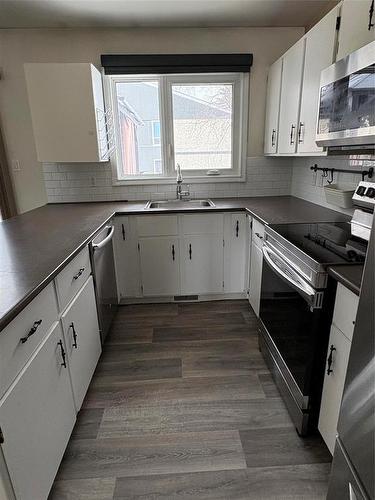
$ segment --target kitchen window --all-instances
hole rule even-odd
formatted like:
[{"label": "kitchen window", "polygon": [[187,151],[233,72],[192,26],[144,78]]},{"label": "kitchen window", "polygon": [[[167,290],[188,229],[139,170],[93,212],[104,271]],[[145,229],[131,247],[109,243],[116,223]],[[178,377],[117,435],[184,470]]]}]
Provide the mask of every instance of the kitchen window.
[{"label": "kitchen window", "polygon": [[114,116],[115,150],[112,159],[114,183],[140,183],[175,182],[176,174],[176,163],[180,165],[183,175],[191,182],[219,182],[227,180],[243,180],[245,171],[247,126],[248,90],[248,73],[218,73],[186,74],[179,75],[112,75],[107,77],[109,101]]}]

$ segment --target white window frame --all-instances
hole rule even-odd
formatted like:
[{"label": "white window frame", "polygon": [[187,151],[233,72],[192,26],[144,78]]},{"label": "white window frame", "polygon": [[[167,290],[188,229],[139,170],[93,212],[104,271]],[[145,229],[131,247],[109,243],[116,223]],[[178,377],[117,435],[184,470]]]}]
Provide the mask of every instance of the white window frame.
[{"label": "white window frame", "polygon": [[157,162],[161,162],[159,163],[162,164],[162,160],[160,158],[154,159],[153,160],[153,168],[155,172],[156,168]]},{"label": "white window frame", "polygon": [[[219,169],[217,175],[210,175],[206,169],[198,170],[183,170],[183,178],[190,183],[246,182],[246,162],[248,127],[249,73],[211,73],[209,74],[148,75],[112,75],[104,75],[104,83],[106,108],[113,113],[114,121],[114,132],[116,147],[110,158],[113,185],[171,184],[176,182],[175,164],[173,146],[173,123],[172,84],[213,84],[228,83],[233,85],[232,153],[232,169]],[[160,86],[159,95],[159,108],[161,159],[163,163],[163,174],[156,174],[118,178],[118,166],[122,163],[120,141],[118,127],[118,110],[116,102],[116,83],[132,81],[158,81]]]},{"label": "white window frame", "polygon": [[[151,121],[152,137],[152,144],[153,146],[157,146],[161,145],[161,124],[160,120],[153,120]],[[154,129],[154,125],[155,123],[159,123],[160,136],[159,137],[155,136]],[[158,143],[156,140],[156,139],[159,141]]]}]

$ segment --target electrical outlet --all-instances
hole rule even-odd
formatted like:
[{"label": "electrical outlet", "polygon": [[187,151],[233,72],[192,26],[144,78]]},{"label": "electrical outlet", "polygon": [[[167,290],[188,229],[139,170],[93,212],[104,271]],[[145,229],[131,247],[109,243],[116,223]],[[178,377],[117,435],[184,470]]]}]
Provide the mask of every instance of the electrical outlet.
[{"label": "electrical outlet", "polygon": [[93,187],[97,186],[96,185],[96,180],[95,176],[92,176],[90,179],[90,185]]},{"label": "electrical outlet", "polygon": [[19,160],[17,160],[13,159],[12,162],[12,167],[13,171],[20,171],[21,169],[20,163]]}]

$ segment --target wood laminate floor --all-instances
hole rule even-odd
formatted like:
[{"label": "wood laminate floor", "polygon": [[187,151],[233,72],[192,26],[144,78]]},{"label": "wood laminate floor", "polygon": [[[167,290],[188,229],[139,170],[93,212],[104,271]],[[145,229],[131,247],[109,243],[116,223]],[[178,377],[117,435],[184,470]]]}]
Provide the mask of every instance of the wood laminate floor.
[{"label": "wood laminate floor", "polygon": [[131,305],[120,308],[107,340],[50,495],[50,500],[123,500],[128,499],[225,500],[321,500],[325,499],[331,457],[319,436],[302,439],[298,437],[282,400],[258,349],[255,317],[246,301],[218,301],[205,303],[185,304]]}]

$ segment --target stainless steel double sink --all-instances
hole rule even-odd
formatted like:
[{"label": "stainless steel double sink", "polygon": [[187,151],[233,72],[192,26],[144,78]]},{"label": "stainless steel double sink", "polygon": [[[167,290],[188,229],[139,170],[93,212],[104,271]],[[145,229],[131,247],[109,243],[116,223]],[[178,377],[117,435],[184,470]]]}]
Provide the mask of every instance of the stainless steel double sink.
[{"label": "stainless steel double sink", "polygon": [[179,200],[172,200],[152,201],[148,202],[145,207],[145,210],[151,210],[155,209],[162,210],[160,209],[169,210],[176,210],[180,209],[182,210],[190,208],[202,208],[215,207],[215,205],[210,199],[198,200],[195,199],[191,200]]}]

